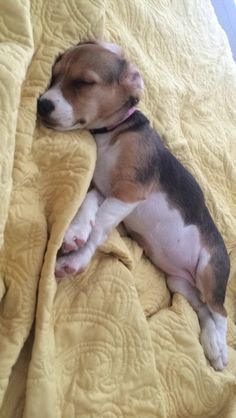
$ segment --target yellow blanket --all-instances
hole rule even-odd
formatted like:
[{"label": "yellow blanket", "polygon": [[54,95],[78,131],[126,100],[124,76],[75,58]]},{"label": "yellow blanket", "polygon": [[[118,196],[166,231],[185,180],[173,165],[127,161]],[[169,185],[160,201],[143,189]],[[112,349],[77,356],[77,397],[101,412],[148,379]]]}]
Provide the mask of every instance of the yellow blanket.
[{"label": "yellow blanket", "polygon": [[[236,200],[236,67],[232,59],[227,39],[216,19],[210,0],[84,0],[0,0],[0,98],[1,104],[0,139],[0,240],[2,246],[0,264],[0,418],[145,418],[236,417]],[[96,155],[95,143],[88,132],[57,133],[38,125],[36,121],[36,99],[45,89],[50,78],[51,67],[57,54],[78,41],[96,37],[123,45],[128,57],[136,63],[142,72],[146,87],[142,108],[173,152],[196,177],[204,190],[209,208],[226,242],[232,265],[226,300],[229,317],[228,345],[230,361],[225,371],[215,372],[205,358],[199,340],[199,324],[195,313],[183,297],[175,294],[172,300],[166,287],[163,274],[152,266],[136,243],[114,232],[106,244],[102,247],[85,273],[57,284],[54,278],[55,258],[66,228],[84,197],[92,176]]]}]

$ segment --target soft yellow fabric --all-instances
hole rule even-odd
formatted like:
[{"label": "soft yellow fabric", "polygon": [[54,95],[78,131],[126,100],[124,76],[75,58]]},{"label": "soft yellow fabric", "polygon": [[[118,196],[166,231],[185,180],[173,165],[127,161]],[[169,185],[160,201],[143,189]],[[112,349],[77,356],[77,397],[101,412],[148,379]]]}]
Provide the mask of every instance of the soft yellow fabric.
[{"label": "soft yellow fabric", "polygon": [[[0,178],[0,238],[3,248],[1,252],[0,311],[0,368],[1,418],[115,418],[127,417],[154,418],[196,417],[235,418],[236,414],[236,261],[236,71],[227,40],[217,21],[209,0],[31,0],[0,0],[0,99],[1,103]],[[88,132],[57,133],[36,124],[36,98],[46,87],[50,78],[51,67],[57,54],[78,41],[101,36],[123,46],[128,57],[137,63],[143,75],[146,87],[142,108],[173,152],[197,178],[204,190],[209,208],[225,240],[231,256],[232,268],[226,303],[229,314],[228,340],[230,361],[225,372],[215,372],[205,358],[199,340],[199,326],[196,315],[183,297],[176,295],[171,299],[162,274],[145,259],[139,246],[127,238],[121,238],[116,230],[97,254],[87,271],[80,276],[57,284],[54,278],[55,258],[66,228],[84,197],[92,176],[96,155],[95,144]]]}]

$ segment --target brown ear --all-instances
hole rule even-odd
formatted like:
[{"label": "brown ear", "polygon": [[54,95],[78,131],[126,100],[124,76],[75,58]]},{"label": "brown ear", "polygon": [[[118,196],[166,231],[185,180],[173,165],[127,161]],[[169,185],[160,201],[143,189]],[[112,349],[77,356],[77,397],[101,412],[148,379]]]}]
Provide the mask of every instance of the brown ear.
[{"label": "brown ear", "polygon": [[130,63],[128,63],[127,69],[124,74],[120,81],[120,85],[121,83],[129,92],[132,97],[139,99],[143,91],[144,87],[144,83],[140,73],[136,66]]}]

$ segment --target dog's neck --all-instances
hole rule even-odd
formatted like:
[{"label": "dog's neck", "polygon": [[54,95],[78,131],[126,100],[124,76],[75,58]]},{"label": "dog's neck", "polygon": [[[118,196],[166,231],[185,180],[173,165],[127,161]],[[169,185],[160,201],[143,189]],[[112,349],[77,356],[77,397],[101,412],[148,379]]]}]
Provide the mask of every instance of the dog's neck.
[{"label": "dog's neck", "polygon": [[131,107],[127,112],[122,119],[121,119],[116,123],[109,126],[99,128],[91,129],[90,132],[93,135],[102,134],[113,131],[114,130],[121,125],[130,118],[137,109],[135,108],[137,107]]}]

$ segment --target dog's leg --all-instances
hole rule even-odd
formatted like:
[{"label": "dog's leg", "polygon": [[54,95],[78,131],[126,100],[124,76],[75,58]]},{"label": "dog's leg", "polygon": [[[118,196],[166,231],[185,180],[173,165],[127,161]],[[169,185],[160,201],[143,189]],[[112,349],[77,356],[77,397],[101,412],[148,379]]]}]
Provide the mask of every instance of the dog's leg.
[{"label": "dog's leg", "polygon": [[[229,260],[225,247],[220,245],[214,248],[211,256],[206,257],[205,251],[201,254],[196,272],[196,285],[203,297],[213,318],[217,332],[217,337],[218,345],[221,355],[216,364],[216,369],[222,369],[226,366],[228,361],[226,336],[227,338],[227,313],[224,307],[224,303],[227,283],[230,269]],[[203,337],[207,340],[207,334]]]},{"label": "dog's leg", "polygon": [[185,297],[196,312],[198,316],[201,330],[200,340],[205,354],[216,371],[217,370],[221,370],[227,365],[227,349],[226,340],[227,320],[222,315],[216,314],[210,310],[206,303],[202,302],[200,298],[200,291],[191,285],[186,279],[170,276],[167,279],[168,286],[171,291],[180,293]]},{"label": "dog's leg", "polygon": [[62,246],[62,252],[65,253],[75,251],[86,243],[93,228],[95,224],[95,218],[99,207],[105,199],[96,189],[92,189],[92,190],[88,192],[84,201],[75,216],[65,233]]},{"label": "dog's leg", "polygon": [[57,259],[55,272],[57,277],[63,277],[67,274],[73,274],[84,270],[89,263],[97,248],[99,246],[105,241],[109,233],[127,216],[135,209],[140,202],[126,203],[116,198],[111,197],[106,199],[98,209],[95,221],[95,225],[85,245],[79,250],[69,255],[60,257]]}]

